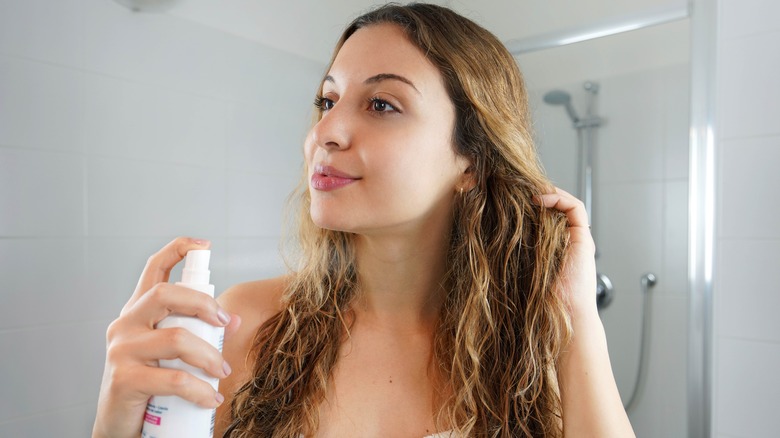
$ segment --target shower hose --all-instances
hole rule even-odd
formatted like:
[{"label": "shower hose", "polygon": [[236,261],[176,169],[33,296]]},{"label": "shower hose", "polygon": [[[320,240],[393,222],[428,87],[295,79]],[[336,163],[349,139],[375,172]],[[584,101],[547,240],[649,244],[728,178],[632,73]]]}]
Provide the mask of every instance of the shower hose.
[{"label": "shower hose", "polygon": [[656,276],[652,273],[646,273],[641,277],[640,282],[642,299],[640,342],[639,359],[635,381],[628,402],[624,405],[626,412],[630,412],[634,407],[636,403],[638,394],[644,385],[646,370],[647,351],[649,347],[649,337],[651,317],[650,312],[651,308],[650,303],[650,289],[656,284],[657,280]]}]

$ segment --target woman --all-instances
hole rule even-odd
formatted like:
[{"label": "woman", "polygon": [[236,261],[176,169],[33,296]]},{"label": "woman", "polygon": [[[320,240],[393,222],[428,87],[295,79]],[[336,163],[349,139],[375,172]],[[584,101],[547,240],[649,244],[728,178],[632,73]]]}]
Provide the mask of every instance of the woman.
[{"label": "woman", "polygon": [[[216,436],[244,437],[356,437],[491,436],[577,436],[618,437],[633,436],[611,372],[604,333],[595,305],[594,246],[582,203],[550,185],[540,169],[529,130],[530,122],[523,83],[513,58],[492,34],[448,9],[432,5],[384,6],[356,19],[343,33],[314,103],[319,115],[305,142],[306,175],[300,194],[300,264],[289,276],[235,286],[215,300],[166,283],[169,271],[189,250],[207,247],[208,242],[179,238],[150,258],[132,298],[108,332],[108,355],[94,436],[138,436],[147,399],[154,394],[174,394],[207,407],[219,405]],[[172,311],[192,315],[228,329],[223,354],[180,332],[153,331],[154,324]],[[157,359],[178,357],[222,379],[219,393],[191,376],[155,367]]]}]

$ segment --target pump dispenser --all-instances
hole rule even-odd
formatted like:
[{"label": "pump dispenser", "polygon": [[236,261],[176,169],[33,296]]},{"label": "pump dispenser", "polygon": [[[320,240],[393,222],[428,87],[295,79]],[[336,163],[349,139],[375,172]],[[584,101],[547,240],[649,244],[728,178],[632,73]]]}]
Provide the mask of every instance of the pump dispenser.
[{"label": "pump dispenser", "polygon": [[182,274],[182,281],[177,283],[178,284],[186,286],[190,285],[195,286],[207,286],[206,290],[197,289],[213,297],[214,293],[214,286],[209,284],[210,278],[209,264],[210,260],[210,250],[192,250],[187,253]]},{"label": "pump dispenser", "polygon": [[[216,409],[203,408],[195,404],[175,396],[153,396],[147,406],[142,432],[142,438],[212,438]],[[192,250],[187,253],[181,281],[175,284],[214,296],[214,285],[210,284],[210,273],[209,269],[210,250]],[[225,328],[213,326],[195,317],[172,314],[158,323],[156,329],[178,327],[185,328],[221,351]],[[184,370],[209,383],[216,390],[218,386],[218,379],[178,359],[159,361],[159,366],[164,368]]]}]

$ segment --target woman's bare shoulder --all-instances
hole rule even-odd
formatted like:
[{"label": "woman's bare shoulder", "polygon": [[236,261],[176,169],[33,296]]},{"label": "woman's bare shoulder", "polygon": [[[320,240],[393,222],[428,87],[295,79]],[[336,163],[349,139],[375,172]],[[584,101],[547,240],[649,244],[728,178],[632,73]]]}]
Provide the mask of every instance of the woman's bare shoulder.
[{"label": "woman's bare shoulder", "polygon": [[282,310],[282,296],[290,277],[283,276],[274,278],[243,283],[231,287],[221,294],[217,300],[226,311],[240,318],[240,324],[236,330],[225,336],[223,355],[232,365],[236,363],[235,371],[243,371],[246,358],[252,347],[257,331],[264,323]]},{"label": "woman's bare shoulder", "polygon": [[232,286],[221,294],[217,300],[224,309],[231,313],[239,315],[242,319],[242,326],[254,326],[255,330],[266,320],[280,311],[282,307],[281,300],[285,289],[289,281],[289,276],[281,276],[274,278],[243,283]]},{"label": "woman's bare shoulder", "polygon": [[238,316],[241,320],[238,328],[230,333],[226,333],[223,345],[223,356],[232,369],[232,373],[220,382],[219,392],[225,396],[225,401],[217,412],[217,421],[215,425],[215,436],[221,436],[221,432],[228,426],[230,416],[229,407],[235,392],[245,383],[251,379],[253,370],[253,362],[251,352],[257,332],[262,324],[282,310],[282,297],[289,281],[289,275],[275,278],[244,283],[233,286],[222,293],[217,300],[223,308],[234,316]]}]

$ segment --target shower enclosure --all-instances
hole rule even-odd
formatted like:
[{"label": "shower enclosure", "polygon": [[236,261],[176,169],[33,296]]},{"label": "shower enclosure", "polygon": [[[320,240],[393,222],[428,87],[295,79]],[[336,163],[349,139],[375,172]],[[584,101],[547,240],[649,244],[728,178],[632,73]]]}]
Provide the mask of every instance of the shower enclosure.
[{"label": "shower enclosure", "polygon": [[[594,159],[596,146],[596,131],[605,121],[595,113],[596,98],[600,88],[597,82],[585,81],[582,88],[587,92],[587,103],[584,117],[579,116],[571,101],[571,96],[568,92],[557,89],[544,94],[543,99],[546,104],[563,106],[577,134],[578,177],[577,182],[577,194],[584,204],[591,227],[591,233],[596,243],[596,256],[597,262],[600,254],[597,235],[596,222],[593,213],[593,199]],[[648,352],[648,343],[650,331],[650,289],[658,282],[655,274],[649,272],[642,275],[640,282],[641,301],[638,363],[633,385],[629,391],[624,391],[624,405],[628,413],[633,412],[641,388],[646,379]],[[607,309],[614,297],[614,285],[605,273],[596,271],[596,303],[599,310]]]},{"label": "shower enclosure", "polygon": [[507,43],[514,52],[528,84],[539,153],[548,174],[556,185],[579,196],[588,209],[597,248],[600,313],[607,334],[613,371],[637,436],[648,437],[701,436],[689,422],[689,360],[688,195],[689,179],[690,81],[689,20],[683,12],[642,29],[570,45],[544,44],[543,40]]}]

